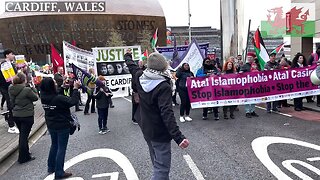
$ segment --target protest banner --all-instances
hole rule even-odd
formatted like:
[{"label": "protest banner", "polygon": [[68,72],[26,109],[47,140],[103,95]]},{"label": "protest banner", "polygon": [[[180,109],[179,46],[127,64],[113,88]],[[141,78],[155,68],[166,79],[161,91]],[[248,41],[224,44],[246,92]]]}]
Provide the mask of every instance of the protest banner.
[{"label": "protest banner", "polygon": [[183,63],[188,63],[190,67],[190,71],[196,74],[197,70],[202,67],[203,59],[204,59],[204,55],[202,54],[200,49],[196,41],[193,41],[189,46],[189,47],[183,56],[180,58],[181,60],[178,65],[174,68],[172,69],[176,71],[179,67],[181,67]]},{"label": "protest banner", "polygon": [[320,94],[319,86],[311,84],[310,75],[315,68],[315,66],[310,67],[293,69],[272,71],[252,72],[236,74],[227,74],[223,75],[198,78],[188,78],[187,83],[188,91],[192,108],[216,107],[218,106],[233,105],[254,104],[281,100],[315,95]]},{"label": "protest banner", "polygon": [[[178,58],[172,62],[171,66],[173,69],[177,69],[181,63],[184,54],[185,54],[189,47],[188,45],[185,45],[181,46],[177,46],[176,48],[178,52]],[[166,57],[167,60],[172,60],[173,58],[174,50],[175,52],[175,47],[171,46],[173,47],[157,47],[157,51]],[[210,43],[202,43],[198,45],[202,55],[206,57],[207,55],[209,44]],[[178,62],[175,62],[176,61]]]},{"label": "protest banner", "polygon": [[18,68],[22,68],[26,66],[26,62],[25,57],[24,55],[15,55],[16,64],[14,65]]},{"label": "protest banner", "polygon": [[141,46],[125,46],[123,47],[106,47],[92,48],[96,67],[96,73],[98,76],[101,75],[105,77],[107,86],[113,91],[114,97],[122,97],[128,95],[129,92],[128,87],[131,87],[131,81],[132,77],[127,66],[124,61],[124,55],[129,48],[131,49],[132,55],[134,61],[141,60]]},{"label": "protest banner", "polygon": [[72,72],[72,68],[71,65],[72,63],[82,69],[88,72],[89,68],[95,68],[95,65],[93,57],[93,53],[89,51],[79,48],[65,41],[63,41],[63,50],[64,58],[65,64],[64,62],[66,72]]},{"label": "protest banner", "polygon": [[6,81],[7,82],[11,82],[13,78],[15,75],[15,71],[11,63],[7,61],[3,61],[5,62],[1,63],[1,71]]}]

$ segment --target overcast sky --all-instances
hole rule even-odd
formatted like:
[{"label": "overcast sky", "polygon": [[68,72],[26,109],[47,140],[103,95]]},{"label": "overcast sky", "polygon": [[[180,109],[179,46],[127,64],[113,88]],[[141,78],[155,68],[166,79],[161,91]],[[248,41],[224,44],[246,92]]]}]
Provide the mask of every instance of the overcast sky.
[{"label": "overcast sky", "polygon": [[[210,26],[216,28],[220,28],[220,0],[190,0],[191,20],[191,26]],[[284,10],[289,9],[290,5],[290,0],[243,0],[244,4],[244,22],[245,30],[248,26],[248,22],[250,18],[252,19],[251,26],[252,30],[256,29],[260,24],[260,20],[266,20],[267,10],[275,7],[279,7],[283,6]],[[163,8],[164,13],[166,17],[167,26],[188,26],[188,0],[158,0]]]}]

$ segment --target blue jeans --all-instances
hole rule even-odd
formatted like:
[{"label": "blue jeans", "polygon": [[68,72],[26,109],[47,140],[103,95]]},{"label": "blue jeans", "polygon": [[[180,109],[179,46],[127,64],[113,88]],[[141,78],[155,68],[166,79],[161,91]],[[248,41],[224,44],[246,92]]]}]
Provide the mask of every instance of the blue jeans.
[{"label": "blue jeans", "polygon": [[245,112],[247,113],[251,113],[255,111],[255,104],[245,104]]},{"label": "blue jeans", "polygon": [[108,110],[108,108],[98,108],[98,125],[100,130],[102,129],[106,129],[107,127]]},{"label": "blue jeans", "polygon": [[159,142],[147,141],[147,142],[149,149],[150,155],[153,165],[153,174],[151,180],[169,180],[169,175],[171,164],[171,142],[165,143],[167,142]]},{"label": "blue jeans", "polygon": [[64,172],[64,165],[66,150],[68,142],[69,137],[70,129],[64,129],[60,130],[48,129],[49,132],[51,137],[51,141],[52,143],[50,149],[48,160],[48,172],[55,172],[55,177],[59,177],[63,176]]}]

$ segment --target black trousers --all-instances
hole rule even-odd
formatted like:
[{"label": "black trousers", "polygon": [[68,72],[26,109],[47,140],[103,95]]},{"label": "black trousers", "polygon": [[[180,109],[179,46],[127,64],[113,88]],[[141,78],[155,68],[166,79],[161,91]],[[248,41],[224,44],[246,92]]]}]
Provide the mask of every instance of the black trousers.
[{"label": "black trousers", "polygon": [[30,160],[30,156],[28,142],[29,135],[33,124],[34,124],[34,116],[29,116],[31,117],[15,117],[13,118],[20,132],[19,135],[19,153],[18,162],[22,163],[27,161]]},{"label": "black trousers", "polygon": [[[212,107],[214,113],[214,117],[218,117],[219,116],[218,111],[218,107]],[[208,108],[203,108],[203,117],[207,117],[208,112]]]},{"label": "black trousers", "polygon": [[78,92],[77,92],[79,96],[79,100],[77,104],[75,106],[75,110],[81,109],[79,107],[81,100],[81,95],[79,90]]},{"label": "black trousers", "polygon": [[91,107],[91,113],[94,113],[95,111],[95,100],[93,96],[88,94],[86,95],[88,95],[88,99],[87,99],[84,111],[84,113],[88,113],[89,109],[90,103],[92,100]]},{"label": "black trousers", "polygon": [[236,106],[223,106],[223,111],[224,115],[227,115],[228,107],[230,111],[230,115],[233,115],[236,108]]},{"label": "black trousers", "polygon": [[188,117],[189,116],[191,107],[190,100],[188,95],[188,91],[186,90],[181,90],[180,88],[179,93],[179,95],[181,100],[180,111],[180,116],[184,116],[185,113]]},{"label": "black trousers", "polygon": [[15,123],[14,125],[14,121],[12,115],[11,103],[10,98],[8,91],[8,88],[4,87],[0,87],[0,91],[2,95],[5,99],[5,100],[7,103],[7,109],[9,110],[9,114],[8,123],[9,127],[14,127]]},{"label": "black trousers", "polygon": [[1,106],[2,108],[6,100],[3,95],[2,97],[1,102]]},{"label": "black trousers", "polygon": [[139,103],[135,103],[133,94],[131,97],[132,97],[132,121],[134,122],[138,122],[135,116],[136,113],[139,105]]},{"label": "black trousers", "polygon": [[303,98],[294,98],[294,108],[297,108],[302,109],[303,107],[303,101],[302,103]]}]

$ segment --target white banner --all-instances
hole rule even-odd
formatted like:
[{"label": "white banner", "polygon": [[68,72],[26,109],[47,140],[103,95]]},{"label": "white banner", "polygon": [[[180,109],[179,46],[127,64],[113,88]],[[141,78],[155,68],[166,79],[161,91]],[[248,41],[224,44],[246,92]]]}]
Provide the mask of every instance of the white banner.
[{"label": "white banner", "polygon": [[88,68],[92,68],[96,69],[93,57],[93,53],[89,51],[82,49],[79,48],[65,41],[63,41],[63,48],[64,60],[65,68],[66,72],[72,72],[72,69],[70,65],[72,63],[84,70],[87,71],[90,69]]},{"label": "white banner", "polygon": [[[96,67],[96,73],[98,76],[101,75],[105,77],[109,88],[114,89],[120,88],[121,89],[125,87],[131,87],[131,75],[127,66],[124,61],[124,54],[126,53],[127,49],[131,49],[133,60],[140,60],[141,56],[141,47],[139,46],[127,46],[123,47],[108,47],[92,48]],[[127,95],[128,90],[124,90],[124,91]]]},{"label": "white banner", "polygon": [[190,67],[190,69],[195,75],[197,71],[197,70],[202,67],[202,63],[204,58],[198,45],[194,40],[189,46],[188,50],[185,53],[182,58],[184,59],[181,62],[174,70],[176,70],[180,67],[181,67],[183,63],[188,63]]}]

